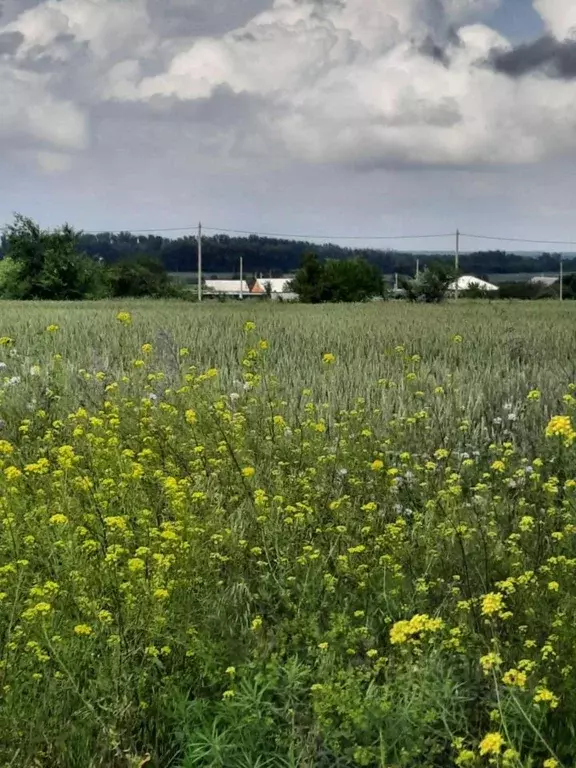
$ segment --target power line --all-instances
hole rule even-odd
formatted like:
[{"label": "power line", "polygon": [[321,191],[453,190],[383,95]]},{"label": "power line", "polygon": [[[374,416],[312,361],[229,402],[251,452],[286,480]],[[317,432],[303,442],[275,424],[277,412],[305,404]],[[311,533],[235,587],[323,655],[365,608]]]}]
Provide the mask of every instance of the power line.
[{"label": "power line", "polygon": [[521,238],[502,237],[464,233],[460,233],[461,237],[466,237],[476,239],[481,239],[494,241],[517,242],[522,243],[545,244],[572,245],[576,245],[576,241],[548,240],[541,240]]},{"label": "power line", "polygon": [[[398,240],[444,238],[451,237],[453,233],[433,234],[399,235],[392,236],[376,235],[372,236],[368,235],[343,236],[339,235],[317,235],[286,233],[259,232],[254,230],[247,230],[202,226],[203,231],[227,234],[233,234],[252,235],[262,237],[317,240],[315,239],[328,240]],[[187,227],[156,228],[146,229],[126,229],[114,230],[110,229],[92,230],[81,230],[86,234],[94,234],[140,233],[172,232],[179,231],[195,231],[197,226]]]},{"label": "power line", "polygon": [[314,235],[294,234],[280,233],[258,232],[246,230],[228,229],[209,227],[203,227],[204,230],[213,232],[252,235],[264,237],[269,237],[299,239],[316,240],[314,239],[329,240],[396,240],[419,239],[445,238],[453,236],[453,233],[433,234],[401,235],[391,236],[377,235],[373,236],[365,235],[348,236],[334,235]]},{"label": "power line", "polygon": [[[364,240],[371,241],[391,241],[441,239],[454,237],[454,232],[438,234],[378,235],[319,235],[270,232],[203,226],[203,231],[226,234],[251,235],[259,237],[282,238],[297,240],[352,241]],[[147,234],[177,232],[190,232],[194,233],[197,229],[197,225],[176,227],[163,227],[139,229],[107,229],[81,230],[82,233],[94,235],[103,234]],[[552,245],[576,245],[576,241],[521,238],[478,234],[460,232],[460,236],[473,239],[506,242],[526,243]],[[9,226],[0,227],[0,231],[7,231]]]}]

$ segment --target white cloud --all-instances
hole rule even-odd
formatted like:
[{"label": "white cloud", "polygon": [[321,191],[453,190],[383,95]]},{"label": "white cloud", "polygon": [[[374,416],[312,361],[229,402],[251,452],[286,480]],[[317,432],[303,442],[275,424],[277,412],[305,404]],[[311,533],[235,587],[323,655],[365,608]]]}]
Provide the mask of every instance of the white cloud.
[{"label": "white cloud", "polygon": [[576,37],[576,4],[571,0],[534,0],[534,8],[540,15],[551,33],[556,37],[561,40],[572,37]]},{"label": "white cloud", "polygon": [[[228,122],[220,109],[213,124],[188,122],[182,129],[182,141],[192,154],[205,146],[224,155],[291,155],[309,162],[374,166],[401,163],[433,165],[498,165],[531,163],[553,154],[574,150],[576,125],[575,84],[548,80],[538,75],[514,80],[494,71],[485,63],[494,46],[507,47],[507,40],[483,22],[499,0],[279,0],[236,29],[216,35],[162,39],[159,12],[169,8],[176,16],[198,12],[198,1],[190,6],[179,0],[46,0],[14,17],[1,31],[23,36],[16,52],[3,56],[0,96],[7,105],[0,132],[5,138],[26,135],[40,143],[42,152],[78,150],[88,145],[87,120],[92,110],[138,103],[155,114],[179,113],[174,103],[207,104],[228,93],[231,100],[250,97],[258,110],[249,117],[235,114]],[[576,23],[576,5],[566,0],[534,0],[535,6],[555,35],[567,35]],[[39,155],[42,168],[59,165],[58,155]],[[32,62],[38,71],[46,62],[61,66],[43,75],[28,69]],[[446,55],[434,57],[422,46],[432,40]],[[219,10],[230,0],[218,0]]]},{"label": "white cloud", "polygon": [[19,51],[19,57],[24,58],[37,48],[45,49],[50,45],[50,56],[64,56],[69,49],[65,42],[58,44],[59,38],[67,37],[78,43],[87,44],[94,56],[98,58],[106,58],[120,49],[137,50],[142,56],[149,52],[151,43],[150,21],[145,0],[47,0],[23,13],[6,27],[6,31],[18,31],[25,37]]},{"label": "white cloud", "polygon": [[2,118],[0,122],[0,138],[9,136],[36,141],[41,145],[45,143],[61,148],[79,151],[87,146],[87,121],[82,111],[70,101],[55,98],[50,92],[50,77],[31,72],[19,71],[9,65],[0,62],[0,99],[2,106]]},{"label": "white cloud", "polygon": [[[392,162],[435,164],[500,164],[534,162],[551,153],[573,147],[576,113],[572,83],[549,83],[536,76],[517,82],[491,70],[485,63],[492,48],[508,44],[497,32],[478,22],[459,27],[459,42],[449,45],[450,65],[426,55],[418,46],[431,35],[441,44],[448,45],[451,27],[482,16],[497,4],[492,0],[388,0],[384,4],[368,0],[312,2],[277,0],[271,9],[255,16],[248,24],[223,36],[198,39],[173,57],[164,73],[139,79],[135,67],[126,65],[125,77],[117,77],[110,91],[111,98],[150,100],[162,96],[188,101],[208,99],[222,86],[237,94],[246,93],[263,98],[259,119],[263,138],[278,150],[278,140],[294,155],[314,162],[381,164]],[[561,0],[536,0],[551,5]]]},{"label": "white cloud", "polygon": [[48,173],[61,173],[69,170],[72,166],[72,159],[70,155],[62,153],[46,151],[37,152],[36,159],[38,164],[42,170]]}]

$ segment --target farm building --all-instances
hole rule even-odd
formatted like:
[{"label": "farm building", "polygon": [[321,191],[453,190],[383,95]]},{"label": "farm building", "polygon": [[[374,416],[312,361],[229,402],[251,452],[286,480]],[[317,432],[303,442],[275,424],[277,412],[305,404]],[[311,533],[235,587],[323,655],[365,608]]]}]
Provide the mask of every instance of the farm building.
[{"label": "farm building", "polygon": [[237,280],[215,279],[213,280],[205,280],[205,290],[206,294],[235,297],[242,296],[250,296],[250,290],[248,284],[245,280]]},{"label": "farm building", "polygon": [[555,276],[543,276],[536,276],[530,279],[529,282],[530,285],[539,285],[545,287],[550,287],[556,284],[559,280],[559,278]]},{"label": "farm building", "polygon": [[495,285],[474,276],[467,276],[461,276],[458,280],[451,283],[448,288],[449,291],[454,292],[457,290],[460,292],[465,292],[474,288],[477,289],[488,292],[493,292],[498,291],[498,287]]},{"label": "farm building", "polygon": [[272,299],[295,300],[298,295],[288,290],[288,284],[292,278],[269,278],[259,277],[254,283],[251,289],[251,294],[258,295],[266,295],[269,290]]}]

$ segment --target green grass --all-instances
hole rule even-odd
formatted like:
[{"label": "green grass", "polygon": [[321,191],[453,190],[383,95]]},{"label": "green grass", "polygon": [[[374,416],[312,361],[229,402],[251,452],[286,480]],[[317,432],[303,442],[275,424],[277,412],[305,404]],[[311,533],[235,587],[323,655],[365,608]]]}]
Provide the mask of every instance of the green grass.
[{"label": "green grass", "polygon": [[574,764],[576,554],[576,436],[570,420],[576,386],[576,304],[486,303],[464,301],[436,307],[397,303],[321,307],[160,302],[57,304],[2,304],[0,419],[0,764],[21,767],[157,766],[230,768],[368,766],[415,768],[498,765],[523,768]]}]

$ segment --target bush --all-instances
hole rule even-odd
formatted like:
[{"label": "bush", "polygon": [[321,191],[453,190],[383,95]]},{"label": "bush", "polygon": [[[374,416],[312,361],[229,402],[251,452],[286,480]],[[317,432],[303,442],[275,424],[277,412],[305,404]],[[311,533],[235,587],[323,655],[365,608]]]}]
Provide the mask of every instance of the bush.
[{"label": "bush", "polygon": [[504,299],[509,299],[532,300],[550,298],[557,298],[559,294],[559,285],[547,286],[539,284],[520,282],[509,282],[503,283],[499,286],[499,298]]},{"label": "bush", "polygon": [[118,262],[107,270],[107,283],[110,294],[114,297],[141,297],[148,296],[158,298],[172,297],[181,295],[182,291],[171,279],[161,262],[154,258],[145,256]]}]

